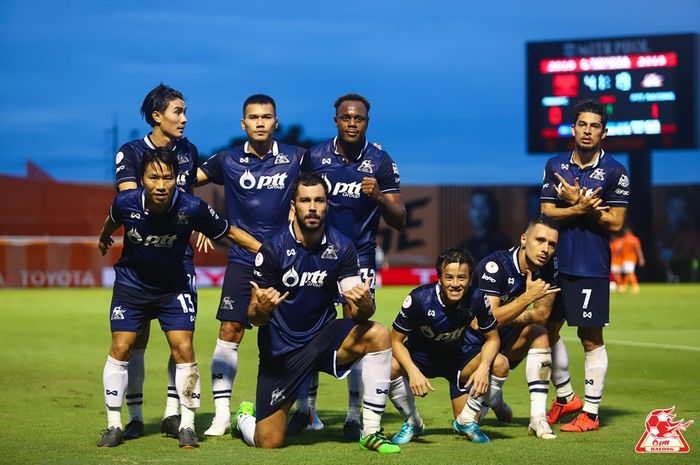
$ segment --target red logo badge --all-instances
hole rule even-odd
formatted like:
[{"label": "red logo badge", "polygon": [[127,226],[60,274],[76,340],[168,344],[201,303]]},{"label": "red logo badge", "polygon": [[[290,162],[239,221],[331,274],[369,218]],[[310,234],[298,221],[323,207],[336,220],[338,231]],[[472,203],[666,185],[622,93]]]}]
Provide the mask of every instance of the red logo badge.
[{"label": "red logo badge", "polygon": [[695,421],[691,420],[686,422],[682,419],[679,421],[674,421],[676,416],[674,412],[675,406],[668,409],[653,410],[646,418],[645,423],[645,430],[635,448],[636,452],[641,453],[686,453],[690,450],[689,446],[681,432],[687,429]]}]

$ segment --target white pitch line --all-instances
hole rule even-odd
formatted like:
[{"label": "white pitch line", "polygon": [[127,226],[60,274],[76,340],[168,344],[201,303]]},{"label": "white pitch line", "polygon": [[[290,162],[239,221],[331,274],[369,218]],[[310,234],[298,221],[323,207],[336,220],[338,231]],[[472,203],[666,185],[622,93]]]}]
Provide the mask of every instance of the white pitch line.
[{"label": "white pitch line", "polygon": [[[666,344],[650,343],[630,341],[605,339],[605,344],[613,344],[636,347],[654,348],[663,349],[687,351],[700,352],[700,347],[693,346],[677,345]],[[563,338],[566,342],[570,342],[579,341],[579,339],[570,337]]]}]

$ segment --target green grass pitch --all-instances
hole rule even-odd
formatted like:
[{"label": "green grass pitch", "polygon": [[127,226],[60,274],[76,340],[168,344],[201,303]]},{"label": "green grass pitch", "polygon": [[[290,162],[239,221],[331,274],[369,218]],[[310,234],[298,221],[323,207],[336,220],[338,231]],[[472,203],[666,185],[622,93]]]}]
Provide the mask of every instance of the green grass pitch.
[{"label": "green grass pitch", "polygon": [[[108,350],[110,290],[0,290],[0,380],[0,464],[156,464],[175,463],[294,464],[321,463],[490,464],[535,464],[700,463],[700,285],[646,285],[639,296],[612,295],[612,324],[605,332],[610,363],[601,410],[602,430],[585,434],[560,434],[556,440],[543,442],[527,435],[529,400],[522,366],[513,371],[503,393],[515,412],[515,423],[502,426],[488,416],[482,428],[494,441],[484,445],[471,443],[452,434],[447,382],[435,380],[436,391],[417,403],[428,427],[426,436],[404,447],[398,456],[381,457],[342,440],[347,384],[322,373],[318,406],[326,430],[306,433],[290,440],[284,450],[256,450],[228,437],[202,440],[199,450],[179,450],[176,440],[161,437],[158,430],[166,392],[167,344],[157,325],[153,325],[147,354],[144,410],[147,436],[111,450],[94,447],[106,422],[102,396],[101,373]],[[644,430],[644,419],[651,410],[675,405],[678,417],[697,421],[684,434],[692,450],[689,454],[635,454],[634,447]],[[197,417],[197,431],[201,435],[210,422],[213,412],[208,375],[211,355],[219,326],[214,316],[219,290],[201,290],[195,346],[203,376],[202,405]],[[246,334],[240,351],[238,376],[235,380],[232,409],[242,400],[253,400],[257,365],[256,330]],[[396,287],[379,289],[377,320],[389,326],[409,288]],[[565,328],[563,334],[571,356],[572,379],[578,394],[583,394],[583,354],[573,329]],[[396,432],[403,421],[390,404],[383,422],[389,436]]]}]

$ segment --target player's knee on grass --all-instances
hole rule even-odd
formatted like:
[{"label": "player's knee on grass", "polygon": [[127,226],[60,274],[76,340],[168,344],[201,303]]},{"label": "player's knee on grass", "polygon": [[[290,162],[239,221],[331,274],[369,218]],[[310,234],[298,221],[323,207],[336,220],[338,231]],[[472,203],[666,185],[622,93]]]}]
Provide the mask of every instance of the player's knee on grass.
[{"label": "player's knee on grass", "polygon": [[221,321],[220,329],[219,334],[219,338],[223,341],[235,343],[240,343],[244,335],[245,331],[245,327],[242,323],[238,322],[228,321]]},{"label": "player's knee on grass", "polygon": [[509,372],[509,363],[507,358],[503,355],[499,353],[496,357],[492,365],[492,375],[500,377],[506,377]]},{"label": "player's knee on grass", "polygon": [[262,420],[256,425],[254,437],[255,447],[260,448],[280,448],[284,446],[285,431],[286,425],[286,415],[282,416],[279,411],[271,416]]}]

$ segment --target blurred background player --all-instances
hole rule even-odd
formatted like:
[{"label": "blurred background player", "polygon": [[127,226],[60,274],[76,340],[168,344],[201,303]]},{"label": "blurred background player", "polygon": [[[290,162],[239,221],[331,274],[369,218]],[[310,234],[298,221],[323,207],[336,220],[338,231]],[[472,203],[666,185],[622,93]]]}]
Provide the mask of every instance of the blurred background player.
[{"label": "blurred background player", "polygon": [[499,205],[497,199],[491,191],[478,188],[471,191],[469,199],[469,210],[468,212],[469,220],[472,230],[472,236],[458,245],[458,246],[470,252],[477,263],[483,259],[486,255],[494,251],[509,248],[511,244],[509,238],[499,231]]},{"label": "blurred background player", "polygon": [[[630,194],[630,182],[624,167],[603,151],[601,145],[607,134],[605,107],[595,100],[586,100],[577,104],[574,110],[575,118],[572,127],[575,147],[572,153],[550,158],[546,165],[541,198],[542,213],[558,222],[560,228],[557,255],[559,266],[559,285],[560,289],[548,326],[553,361],[552,380],[557,390],[557,396],[548,414],[548,423],[554,424],[567,414],[583,410],[575,419],[561,427],[561,432],[583,432],[600,429],[598,413],[608,366],[608,359],[603,337],[603,329],[609,322],[610,286],[610,255],[609,234],[620,231],[624,223]],[[564,318],[569,325],[578,327],[577,333],[585,353],[585,405],[574,393],[570,381],[568,354],[559,334]]]},{"label": "blurred background player", "polygon": [[201,199],[180,191],[176,186],[179,162],[176,153],[169,149],[145,150],[141,157],[142,187],[118,193],[100,234],[98,245],[103,256],[113,242],[111,234],[124,225],[124,246],[120,260],[115,265],[115,278],[110,318],[112,341],[103,376],[105,403],[107,408],[108,426],[98,447],[115,447],[124,441],[121,419],[121,408],[127,387],[129,358],[143,323],[157,316],[169,343],[176,370],[175,383],[181,406],[181,420],[178,426],[179,446],[185,448],[199,447],[194,430],[194,413],[200,402],[200,380],[192,342],[197,312],[191,295],[191,280],[187,273],[184,258],[192,231],[196,229],[215,240],[226,235],[253,253],[261,246],[254,238],[238,228],[232,227]]},{"label": "blurred background player", "polygon": [[[547,331],[544,326],[550,316],[556,293],[560,290],[557,286],[557,261],[554,255],[558,240],[558,229],[556,223],[546,218],[536,217],[530,221],[526,230],[521,236],[519,246],[489,254],[476,266],[473,293],[471,303],[473,311],[481,310],[493,314],[498,323],[498,330],[501,342],[500,353],[507,357],[511,370],[516,367],[526,358],[525,374],[530,394],[530,420],[528,432],[542,439],[556,439],[546,419],[546,405],[551,372],[552,358]],[[492,399],[488,403],[500,421],[512,422],[513,413],[502,397],[502,390]],[[474,330],[472,326],[467,333],[467,339],[483,339],[482,335]],[[482,419],[486,412],[484,408]]]},{"label": "blurred background player", "polygon": [[[243,114],[241,126],[249,139],[242,145],[219,152],[204,163],[198,173],[198,182],[202,184],[210,181],[224,186],[227,217],[230,223],[248,232],[261,241],[280,228],[288,224],[291,195],[291,185],[300,173],[305,148],[281,144],[274,140],[274,133],[278,126],[275,101],[270,97],[260,93],[247,98],[243,104]],[[230,402],[232,389],[238,366],[238,349],[249,323],[246,311],[250,300],[250,282],[253,277],[253,256],[237,244],[233,244],[228,254],[228,262],[223,283],[217,318],[220,322],[220,329],[212,359],[212,390],[216,412],[211,425],[204,433],[208,436],[223,436],[231,425]]]},{"label": "blurred background player", "polygon": [[[255,258],[253,289],[248,314],[251,322],[259,327],[258,342],[260,360],[256,396],[257,418],[252,403],[242,403],[237,412],[236,424],[246,443],[255,447],[278,448],[284,445],[288,412],[301,385],[308,382],[308,377],[312,370],[321,370],[340,378],[344,377],[358,360],[364,359],[362,381],[365,388],[362,403],[363,430],[358,443],[362,449],[385,454],[401,452],[399,447],[391,443],[382,432],[380,424],[389,391],[391,367],[391,346],[388,332],[384,326],[369,320],[375,310],[368,278],[361,282],[356,249],[350,239],[324,223],[328,207],[327,189],[323,179],[312,173],[304,173],[294,182],[291,206],[294,219],[291,224],[268,237]],[[338,319],[334,304],[340,289],[351,312],[351,318]]]},{"label": "blurred background player", "polygon": [[[376,273],[375,238],[381,216],[390,227],[400,231],[406,225],[406,210],[400,194],[400,175],[397,165],[388,154],[376,145],[368,142],[366,136],[369,120],[370,102],[359,94],[345,94],[334,102],[335,113],[334,120],[337,130],[337,136],[310,149],[308,158],[304,163],[304,170],[317,173],[325,180],[329,191],[329,210],[327,224],[341,231],[351,239],[357,248],[362,280],[370,278],[373,297],[376,283]],[[360,418],[362,378],[361,363],[357,363],[348,377],[349,406],[344,426],[344,434],[347,439],[357,440],[360,432]],[[315,412],[318,377],[314,374],[311,381],[308,401],[302,393],[296,405],[298,414],[292,417],[288,434],[299,432],[312,419],[312,429],[319,429],[323,427]]]},{"label": "blurred background player", "polygon": [[639,293],[639,286],[636,271],[636,266],[645,266],[645,260],[640,241],[638,237],[634,235],[630,227],[625,227],[621,238],[622,258],[622,267],[623,281],[620,287],[620,292],[625,292],[628,285],[631,285],[631,291],[634,295]]},{"label": "blurred background player", "polygon": [[[116,156],[116,184],[118,192],[137,188],[141,182],[141,159],[145,151],[163,148],[174,152],[178,161],[178,175],[176,184],[179,189],[191,193],[196,179],[198,156],[197,148],[182,135],[188,122],[186,114],[187,107],[180,92],[161,83],[150,91],[144,99],[141,108],[141,115],[152,128],[151,132],[140,139],[136,139],[121,146]],[[129,383],[126,393],[126,401],[129,414],[129,422],[123,432],[126,440],[137,438],[144,434],[144,420],[142,412],[143,390],[145,375],[144,356],[150,333],[150,321],[142,325],[131,355],[129,366]],[[166,407],[161,425],[161,432],[170,436],[177,437],[179,428],[180,412],[179,398],[175,384],[175,364],[171,356],[168,362],[168,383]],[[184,257],[185,269],[190,281],[190,293],[195,310],[197,306],[196,278],[192,248],[188,243]]]},{"label": "blurred background player", "polygon": [[617,292],[623,285],[622,264],[623,266],[623,243],[622,236],[619,232],[611,235],[610,245],[611,253],[611,277],[610,286],[611,292]]},{"label": "blurred background player", "polygon": [[[508,374],[508,363],[506,358],[498,353],[499,338],[494,317],[483,305],[476,311],[471,311],[469,290],[474,262],[469,253],[459,248],[445,250],[436,260],[438,282],[423,285],[411,291],[404,301],[394,322],[391,337],[393,355],[390,399],[406,420],[399,432],[391,439],[394,444],[404,444],[423,434],[425,427],[416,407],[414,395],[425,396],[434,390],[428,378],[443,377],[449,382],[454,414],[453,431],[477,443],[491,441],[480,429],[477,418],[483,403],[497,395]],[[467,327],[475,319],[484,339],[465,339]],[[465,401],[465,391],[469,391],[469,398]]]}]

